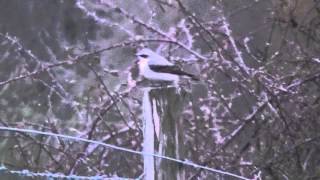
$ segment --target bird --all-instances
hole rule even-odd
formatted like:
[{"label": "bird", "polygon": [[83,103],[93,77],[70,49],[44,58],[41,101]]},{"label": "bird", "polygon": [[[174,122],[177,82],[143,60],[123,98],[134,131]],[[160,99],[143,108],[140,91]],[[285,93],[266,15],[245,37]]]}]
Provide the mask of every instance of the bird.
[{"label": "bird", "polygon": [[148,48],[143,48],[136,53],[136,55],[138,59],[138,64],[140,75],[141,75],[145,78],[150,80],[167,81],[172,82],[176,85],[178,85],[178,83],[181,77],[186,77],[196,81],[200,80],[199,79],[198,77],[190,73],[188,73],[184,71],[174,64],[170,62],[164,57],[160,55]]}]

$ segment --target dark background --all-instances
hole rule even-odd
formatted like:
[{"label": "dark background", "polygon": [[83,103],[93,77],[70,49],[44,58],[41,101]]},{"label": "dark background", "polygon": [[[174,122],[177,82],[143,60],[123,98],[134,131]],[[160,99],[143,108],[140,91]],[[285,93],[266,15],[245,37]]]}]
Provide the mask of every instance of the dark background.
[{"label": "dark background", "polygon": [[[93,1],[51,0],[0,0],[0,125],[5,126],[32,129],[93,139],[140,151],[142,150],[142,92],[139,86],[130,87],[128,80],[130,70],[134,65],[136,47],[147,46],[202,78],[201,83],[189,86],[180,120],[185,154],[184,158],[199,164],[228,171],[251,178],[260,174],[263,179],[319,179],[320,173],[319,165],[320,91],[320,2],[316,0],[239,0],[227,1],[203,0],[199,1],[185,0],[171,1],[163,0]],[[33,172],[47,172],[88,176],[101,175],[137,178],[143,173],[143,162],[140,156],[101,147],[95,149],[87,144],[38,135],[0,131],[0,163],[11,170],[21,170],[26,169]],[[220,175],[189,167],[183,167],[187,169],[186,178],[203,179],[217,179]],[[101,52],[95,52],[104,48],[110,48]],[[8,170],[3,174],[10,174]]]}]

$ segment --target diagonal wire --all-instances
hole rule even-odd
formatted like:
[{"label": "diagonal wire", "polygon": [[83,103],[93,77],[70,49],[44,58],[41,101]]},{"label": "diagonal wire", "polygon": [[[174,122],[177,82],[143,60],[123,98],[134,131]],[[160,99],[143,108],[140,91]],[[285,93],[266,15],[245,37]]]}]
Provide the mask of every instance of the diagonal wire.
[{"label": "diagonal wire", "polygon": [[130,149],[117,146],[93,140],[85,139],[83,138],[66,135],[53,133],[49,132],[44,132],[36,130],[28,129],[24,129],[9,127],[0,126],[0,130],[9,131],[22,132],[26,133],[39,134],[49,136],[53,136],[72,140],[79,141],[96,144],[99,145],[110,148],[122,151],[140,155],[147,156],[151,156],[179,163],[197,168],[203,169],[212,172],[230,176],[240,179],[245,180],[253,180],[248,178],[235,174],[221,170],[211,168],[197,164],[194,163],[190,161],[185,161],[157,154],[146,153],[139,151],[132,150]]}]

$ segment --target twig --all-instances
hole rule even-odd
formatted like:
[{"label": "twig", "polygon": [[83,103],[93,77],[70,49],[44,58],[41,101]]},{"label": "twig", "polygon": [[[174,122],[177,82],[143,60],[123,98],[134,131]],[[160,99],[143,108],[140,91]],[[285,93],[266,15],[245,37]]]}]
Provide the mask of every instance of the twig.
[{"label": "twig", "polygon": [[41,69],[19,76],[0,82],[0,87],[7,84],[20,80],[38,75],[41,73],[45,72],[56,67],[71,65],[79,62],[89,56],[91,56],[99,54],[103,52],[118,48],[124,47],[135,44],[147,42],[159,42],[172,44],[176,44],[190,53],[194,55],[198,58],[202,60],[207,60],[207,58],[190,49],[185,45],[176,41],[171,40],[159,39],[143,39],[139,40],[133,40],[127,41],[120,43],[115,44],[106,48],[101,49],[96,51],[84,54],[68,60],[60,61],[62,62],[47,65],[43,65]]}]

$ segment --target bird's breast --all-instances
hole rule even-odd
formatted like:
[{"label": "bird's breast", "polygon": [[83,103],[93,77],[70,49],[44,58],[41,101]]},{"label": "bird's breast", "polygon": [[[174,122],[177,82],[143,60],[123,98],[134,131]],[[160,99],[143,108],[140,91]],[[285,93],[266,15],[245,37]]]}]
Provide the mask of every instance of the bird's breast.
[{"label": "bird's breast", "polygon": [[144,71],[146,67],[148,64],[148,63],[147,59],[143,58],[144,59],[140,59],[138,63],[140,71]]}]

